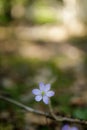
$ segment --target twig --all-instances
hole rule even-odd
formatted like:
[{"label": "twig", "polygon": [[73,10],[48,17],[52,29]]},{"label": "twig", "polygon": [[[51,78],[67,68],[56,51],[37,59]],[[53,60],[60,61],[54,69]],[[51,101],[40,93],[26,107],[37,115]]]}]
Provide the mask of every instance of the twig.
[{"label": "twig", "polygon": [[36,110],[25,105],[21,103],[10,98],[4,96],[0,96],[0,99],[2,99],[6,101],[16,105],[23,109],[32,113],[38,114],[43,116],[50,117],[51,118],[49,114],[41,111]]},{"label": "twig", "polygon": [[65,121],[74,123],[83,124],[87,125],[87,121],[77,119],[66,117],[59,116],[55,115],[55,114],[52,107],[51,100],[49,100],[49,105],[50,113],[55,120],[58,121],[62,122]]},{"label": "twig", "polygon": [[[54,114],[51,102],[51,100],[49,100],[49,105],[48,103],[49,107],[50,113],[55,120],[58,121],[59,121],[58,115],[57,117],[55,114]],[[60,120],[61,120],[61,119],[60,118]]]},{"label": "twig", "polygon": [[67,117],[58,116],[54,115],[52,108],[51,109],[51,115],[48,113],[47,113],[40,111],[36,110],[21,103],[10,98],[4,96],[0,96],[0,99],[4,100],[10,103],[14,104],[27,111],[33,113],[43,116],[45,116],[50,119],[52,119],[59,122],[67,121],[68,122],[82,124],[87,125],[87,121],[83,120],[76,119]]}]

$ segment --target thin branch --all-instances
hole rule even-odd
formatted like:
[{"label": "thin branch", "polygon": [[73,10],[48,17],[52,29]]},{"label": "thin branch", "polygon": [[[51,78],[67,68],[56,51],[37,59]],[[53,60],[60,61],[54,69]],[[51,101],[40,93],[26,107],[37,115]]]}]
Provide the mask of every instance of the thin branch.
[{"label": "thin branch", "polygon": [[51,118],[53,117],[49,117],[51,116],[47,113],[40,111],[34,109],[23,104],[10,98],[4,96],[0,96],[0,99],[4,100],[11,103],[16,105],[23,109],[32,113],[38,114],[44,116]]},{"label": "thin branch", "polygon": [[72,118],[59,116],[55,115],[55,114],[52,107],[51,100],[49,100],[49,105],[50,113],[55,120],[58,121],[62,122],[65,121],[74,123],[83,124],[87,125],[87,121],[83,121],[85,120],[81,121],[81,120]]},{"label": "thin branch", "polygon": [[[52,119],[59,122],[67,121],[68,122],[82,124],[87,125],[87,121],[83,120],[75,119],[67,117],[57,116],[56,115],[56,119],[53,113],[52,115],[53,111],[51,111],[51,115],[48,113],[47,113],[40,111],[36,110],[21,103],[10,98],[4,96],[0,96],[0,100],[1,99],[10,103],[14,104],[27,111],[33,113],[43,116],[45,116],[50,119]],[[52,110],[52,109],[51,108],[51,110]]]},{"label": "thin branch", "polygon": [[57,117],[53,111],[52,104],[51,105],[51,100],[49,100],[49,105],[48,103],[49,107],[50,113],[55,120],[58,121],[59,121],[58,115]]}]

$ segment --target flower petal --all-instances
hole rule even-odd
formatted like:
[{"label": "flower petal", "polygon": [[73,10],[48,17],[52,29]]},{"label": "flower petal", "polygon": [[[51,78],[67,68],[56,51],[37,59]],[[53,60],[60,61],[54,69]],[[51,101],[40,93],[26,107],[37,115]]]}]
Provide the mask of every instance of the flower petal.
[{"label": "flower petal", "polygon": [[78,128],[74,126],[73,128],[72,126],[70,130],[78,130]]},{"label": "flower petal", "polygon": [[45,94],[49,97],[54,96],[55,92],[53,91],[49,91]]},{"label": "flower petal", "polygon": [[50,84],[46,84],[45,86],[45,90],[46,92],[50,90],[51,85]]},{"label": "flower petal", "polygon": [[70,130],[70,129],[69,125],[64,125],[61,130]]},{"label": "flower petal", "polygon": [[35,100],[39,102],[39,100],[40,102],[42,98],[41,94],[39,97],[39,95],[35,97]]},{"label": "flower petal", "polygon": [[38,89],[33,89],[32,92],[34,95],[40,95],[41,93],[42,92]]},{"label": "flower petal", "polygon": [[43,96],[43,102],[46,104],[50,103],[49,102],[49,98],[47,96]]},{"label": "flower petal", "polygon": [[45,90],[45,86],[44,83],[40,82],[39,85],[40,90],[43,91]]}]

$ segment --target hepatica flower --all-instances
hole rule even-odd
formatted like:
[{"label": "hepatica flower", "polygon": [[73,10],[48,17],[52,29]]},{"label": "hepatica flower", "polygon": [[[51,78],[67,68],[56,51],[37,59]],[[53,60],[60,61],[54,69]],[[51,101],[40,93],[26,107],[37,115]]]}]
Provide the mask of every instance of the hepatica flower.
[{"label": "hepatica flower", "polygon": [[76,126],[72,126],[72,127],[67,124],[63,126],[61,130],[79,130]]},{"label": "hepatica flower", "polygon": [[33,89],[32,92],[35,96],[35,100],[38,102],[42,100],[43,100],[44,103],[47,104],[49,103],[49,98],[53,96],[54,96],[55,93],[53,93],[55,92],[50,90],[51,86],[50,84],[43,85],[45,84],[41,82],[40,84],[39,82],[39,89]]}]

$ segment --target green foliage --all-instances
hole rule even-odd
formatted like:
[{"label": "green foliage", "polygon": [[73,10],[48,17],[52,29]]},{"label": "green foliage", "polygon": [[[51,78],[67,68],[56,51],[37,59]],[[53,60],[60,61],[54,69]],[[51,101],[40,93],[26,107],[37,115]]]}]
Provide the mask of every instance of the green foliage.
[{"label": "green foliage", "polygon": [[0,123],[0,130],[12,130],[13,128],[14,127],[10,124],[6,125],[5,123],[5,125]]},{"label": "green foliage", "polygon": [[51,12],[53,11],[48,8],[40,7],[36,10],[35,15],[34,22],[38,24],[52,23],[56,23],[57,22],[56,15],[55,17],[54,13]]},{"label": "green foliage", "polygon": [[7,25],[8,23],[8,21],[9,23],[11,19],[9,19],[11,18],[5,15],[1,15],[0,18],[0,24],[3,25]]},{"label": "green foliage", "polygon": [[76,108],[78,109],[74,109],[73,114],[74,117],[77,118],[85,120],[87,120],[87,109],[85,108]]}]

